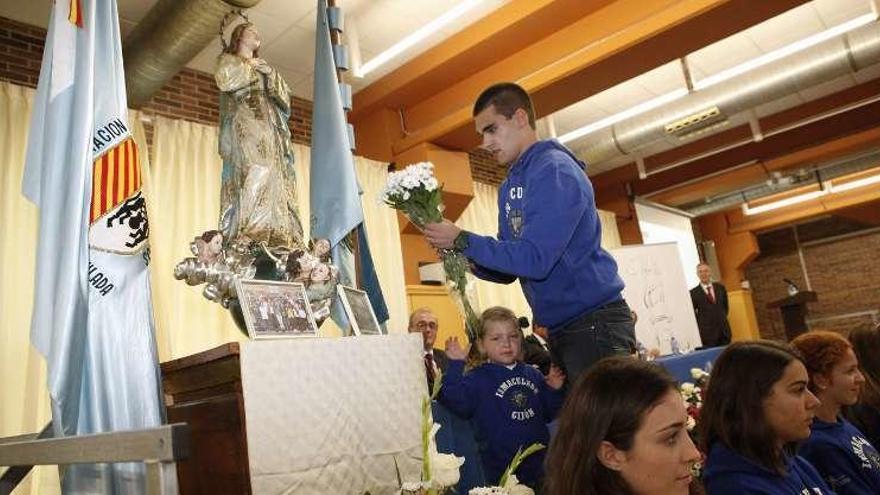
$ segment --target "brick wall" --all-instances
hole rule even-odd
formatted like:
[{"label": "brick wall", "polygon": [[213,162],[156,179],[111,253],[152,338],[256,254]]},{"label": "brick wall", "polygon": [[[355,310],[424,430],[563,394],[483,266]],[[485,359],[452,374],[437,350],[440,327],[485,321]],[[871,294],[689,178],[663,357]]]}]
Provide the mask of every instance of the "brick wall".
[{"label": "brick wall", "polygon": [[[159,115],[171,118],[182,119],[209,125],[219,125],[219,92],[214,82],[213,75],[190,69],[184,68],[170,80],[151,98],[150,102],[139,109],[150,115]],[[39,73],[46,30],[21,23],[4,17],[0,17],[0,80],[35,88]],[[311,138],[311,102],[294,96],[289,124],[293,141],[299,143],[309,145]],[[152,140],[152,125],[145,124],[149,146]]]},{"label": "brick wall", "polygon": [[[212,125],[219,125],[219,94],[211,74],[184,68],[164,85],[141,110],[150,115],[158,115]],[[46,30],[21,23],[4,17],[0,17],[0,80],[35,88],[38,79]],[[293,142],[309,145],[311,140],[312,102],[294,96],[289,124]],[[485,151],[477,150],[469,153],[473,178],[477,181],[498,186],[502,181],[507,170],[500,165]],[[147,122],[146,127],[148,146],[152,145],[152,125]]]},{"label": "brick wall", "polygon": [[[757,235],[762,254],[746,268],[746,276],[751,284],[759,326],[763,337],[785,340],[784,328],[779,310],[766,308],[766,303],[786,296],[786,287],[781,278],[789,278],[803,290],[807,289],[806,278],[809,277],[811,289],[818,293],[818,302],[809,305],[808,323],[812,329],[825,329],[847,333],[856,326],[875,324],[880,318],[880,232],[862,225],[834,217]],[[806,277],[799,257],[795,237],[795,228],[800,242],[806,269]]]},{"label": "brick wall", "polygon": [[475,181],[495,186],[499,186],[503,180],[506,174],[506,168],[498,163],[489,152],[478,148],[478,149],[469,152],[469,157],[472,176]]},{"label": "brick wall", "polygon": [[35,88],[39,75],[45,35],[45,30],[0,17],[0,80],[7,81],[20,85]]}]

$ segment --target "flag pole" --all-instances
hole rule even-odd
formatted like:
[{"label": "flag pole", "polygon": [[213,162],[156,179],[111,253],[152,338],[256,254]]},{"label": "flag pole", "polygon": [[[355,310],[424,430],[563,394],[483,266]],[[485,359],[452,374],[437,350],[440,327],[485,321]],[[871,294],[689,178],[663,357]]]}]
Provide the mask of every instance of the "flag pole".
[{"label": "flag pole", "polygon": [[[362,264],[359,251],[359,242],[357,229],[353,229],[349,234],[349,240],[354,258],[355,268],[355,275],[358,288],[362,287]],[[330,27],[330,35],[331,45],[342,45],[342,30]],[[336,71],[337,82],[340,84],[344,83],[344,69],[337,66]],[[327,0],[327,7],[330,8],[336,7],[336,0]],[[343,108],[344,114],[346,114],[346,121],[348,111]],[[354,147],[352,146],[351,151],[353,156]]]}]

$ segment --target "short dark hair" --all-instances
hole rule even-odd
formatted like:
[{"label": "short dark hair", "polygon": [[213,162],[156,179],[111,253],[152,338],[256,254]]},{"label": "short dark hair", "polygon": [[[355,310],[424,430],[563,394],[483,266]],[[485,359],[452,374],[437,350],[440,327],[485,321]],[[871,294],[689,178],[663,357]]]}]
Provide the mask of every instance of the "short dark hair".
[{"label": "short dark hair", "polygon": [[570,391],[560,415],[558,429],[547,454],[546,465],[553,468],[548,470],[544,494],[549,495],[590,494],[630,494],[631,490],[619,472],[610,469],[600,462],[597,455],[604,440],[625,451],[633,448],[634,438],[648,411],[657,404],[671,391],[677,391],[677,385],[668,372],[659,365],[622,356],[603,359],[579,379]]},{"label": "short dark hair", "polygon": [[[768,340],[731,343],[715,361],[704,398],[699,424],[703,451],[708,453],[715,442],[720,441],[728,448],[760,465],[781,475],[785,472],[784,452],[777,449],[776,436],[767,423],[763,407],[764,401],[769,395],[774,384],[780,380],[786,368],[794,361],[804,362],[797,350],[786,344]],[[795,445],[786,445],[783,449],[792,453]]]},{"label": "short dark hair", "polygon": [[517,109],[521,108],[527,113],[530,126],[532,129],[536,129],[534,107],[531,99],[528,93],[520,86],[514,83],[508,82],[504,82],[495,84],[486,89],[480,94],[475,103],[473,109],[473,115],[474,117],[490,106],[494,106],[495,111],[507,118],[511,118]]}]

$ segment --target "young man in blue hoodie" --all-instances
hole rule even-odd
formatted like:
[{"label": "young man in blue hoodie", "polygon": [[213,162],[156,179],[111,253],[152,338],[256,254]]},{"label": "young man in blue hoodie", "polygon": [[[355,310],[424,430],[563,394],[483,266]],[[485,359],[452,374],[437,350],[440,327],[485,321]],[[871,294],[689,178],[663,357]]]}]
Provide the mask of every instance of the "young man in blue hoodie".
[{"label": "young man in blue hoodie", "polygon": [[464,231],[448,221],[425,226],[425,237],[435,248],[458,249],[471,261],[473,274],[485,280],[508,284],[518,279],[537,323],[549,328],[549,344],[558,362],[563,364],[569,380],[573,381],[592,364],[604,357],[616,354],[631,354],[635,349],[635,332],[631,312],[621,295],[624,284],[618,274],[616,261],[600,246],[601,230],[592,187],[585,172],[585,165],[556,140],[539,140],[535,127],[535,115],[529,95],[518,84],[500,83],[487,88],[478,98],[473,109],[477,131],[482,137],[482,145],[500,164],[509,165],[507,176],[499,190],[499,231],[497,239]]}]

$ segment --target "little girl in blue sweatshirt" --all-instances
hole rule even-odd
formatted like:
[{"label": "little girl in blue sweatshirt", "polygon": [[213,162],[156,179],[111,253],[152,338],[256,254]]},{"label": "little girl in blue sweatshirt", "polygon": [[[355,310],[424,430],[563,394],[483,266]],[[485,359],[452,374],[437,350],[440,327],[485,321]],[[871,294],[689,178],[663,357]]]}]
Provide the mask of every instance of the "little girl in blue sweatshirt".
[{"label": "little girl in blue sweatshirt", "polygon": [[[487,481],[497,484],[504,471],[518,450],[537,442],[547,445],[549,438],[547,424],[554,419],[563,402],[562,386],[566,376],[554,365],[546,378],[538,370],[519,361],[522,343],[522,336],[516,316],[508,309],[494,306],[482,313],[477,344],[486,361],[465,374],[464,370],[467,353],[459,344],[456,337],[446,342],[446,352],[450,362],[442,379],[439,401],[455,413],[465,418],[472,418],[476,436]],[[520,482],[533,488],[538,487],[543,475],[544,452],[540,451],[526,459],[515,473]]]}]

